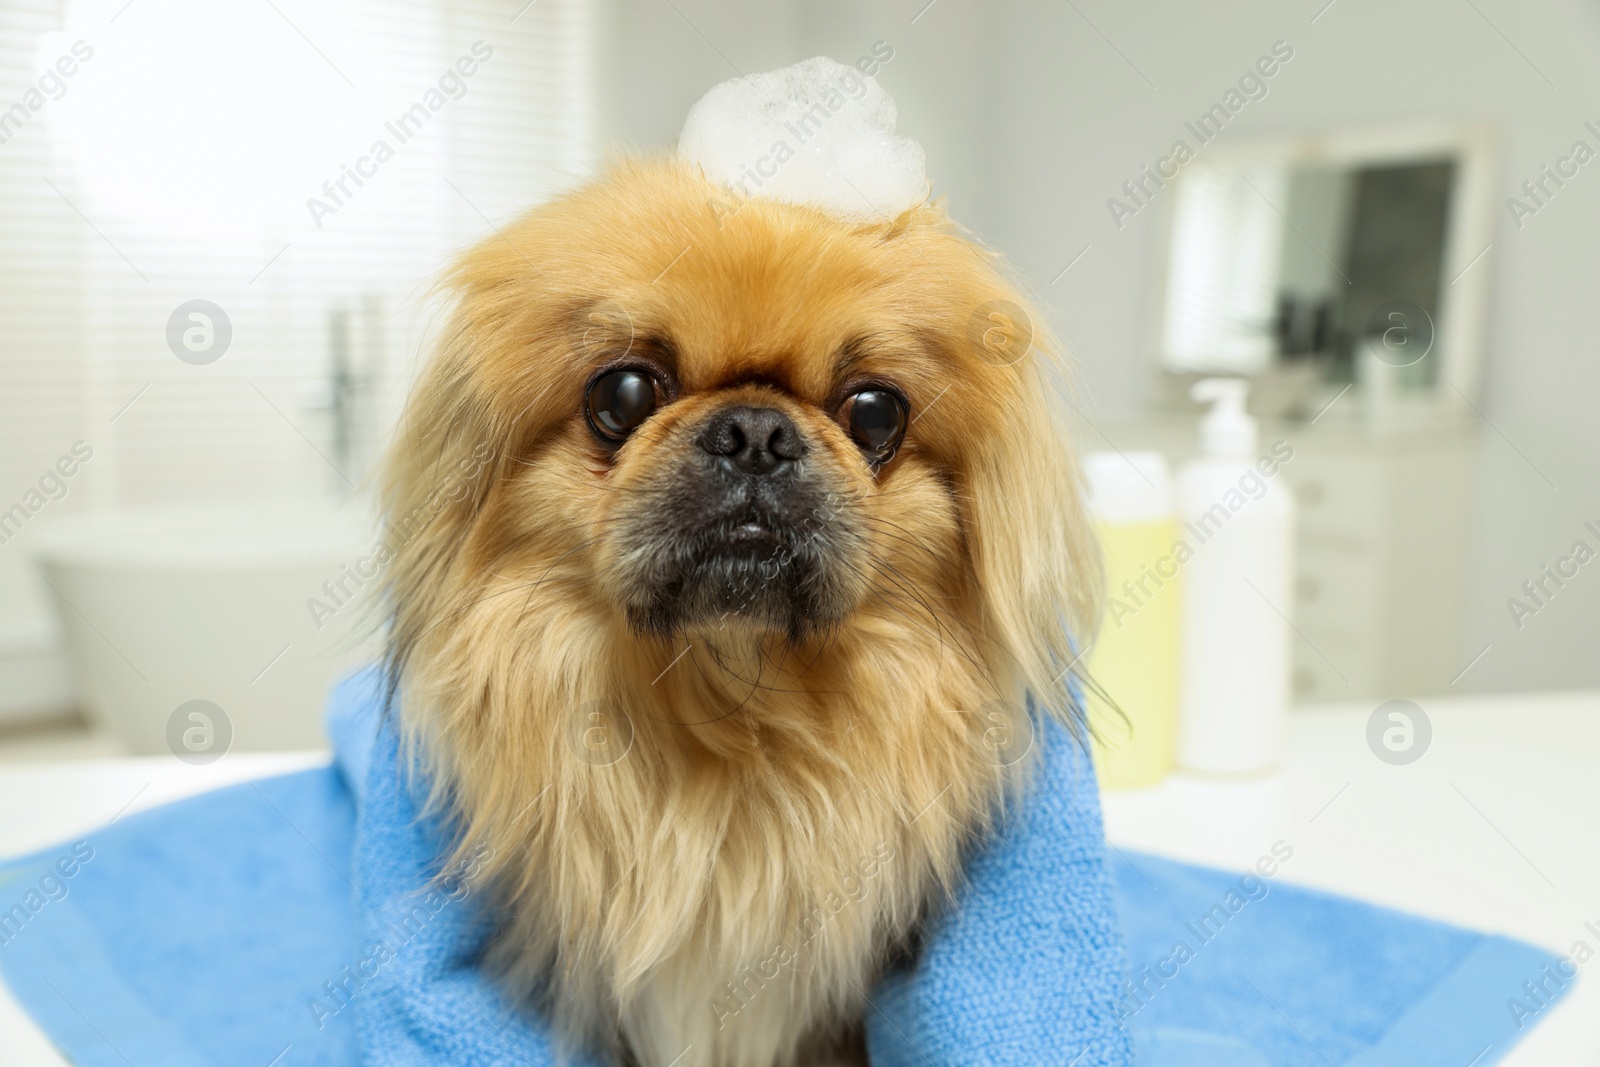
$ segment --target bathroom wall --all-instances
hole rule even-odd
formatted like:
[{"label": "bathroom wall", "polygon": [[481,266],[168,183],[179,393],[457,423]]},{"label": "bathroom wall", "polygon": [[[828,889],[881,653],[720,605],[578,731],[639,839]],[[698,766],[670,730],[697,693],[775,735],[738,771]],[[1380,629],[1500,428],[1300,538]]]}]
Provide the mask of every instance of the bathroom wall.
[{"label": "bathroom wall", "polygon": [[[822,52],[847,62],[882,38],[896,53],[879,77],[900,102],[901,128],[925,142],[936,193],[948,195],[955,215],[1012,258],[1077,356],[1086,412],[1094,419],[1134,413],[1150,394],[1154,373],[1145,349],[1148,274],[1157,236],[1150,207],[1115,222],[1105,202],[1186,134],[1182,126],[1220,99],[1248,66],[1282,40],[1294,54],[1218,136],[1239,138],[1446,119],[1491,121],[1500,131],[1504,186],[1514,188],[1583,139],[1600,149],[1584,122],[1600,117],[1600,7],[1571,0],[1382,3],[1374,0],[1194,5],[1174,1],[1046,3],[1042,0],[863,2],[789,0],[759,7],[722,0],[611,0],[614,47],[602,63],[615,87],[602,95],[604,129],[615,141],[644,145],[669,143],[688,105],[713,81]],[[1480,471],[1474,521],[1458,535],[1470,542],[1472,559],[1463,663],[1489,648],[1457,687],[1474,690],[1600,686],[1600,561],[1583,567],[1534,614],[1514,622],[1506,601],[1581,538],[1600,548],[1582,523],[1600,519],[1600,422],[1592,411],[1600,392],[1600,360],[1593,354],[1592,289],[1600,271],[1600,162],[1592,162],[1519,227],[1501,203],[1492,250],[1472,269],[1490,271]]]},{"label": "bathroom wall", "polygon": [[[1600,7],[1565,0],[1467,5],[1420,0],[1402,5],[1340,0],[1311,22],[1327,0],[1291,5],[1243,2],[1216,8],[1172,3],[1078,5],[1116,49],[1068,6],[1006,0],[998,50],[1002,97],[1022,105],[1001,110],[998,159],[1028,158],[1029,166],[995,172],[1005,188],[979,209],[986,234],[1043,286],[1086,244],[1094,246],[1077,267],[1048,290],[1052,309],[1083,363],[1085,388],[1105,412],[1133,409],[1146,394],[1152,371],[1141,346],[1148,262],[1156,237],[1148,209],[1115,227],[1104,204],[1122,182],[1165,151],[1188,120],[1215,101],[1246,66],[1281,38],[1296,50],[1261,100],[1249,103],[1222,135],[1228,138],[1443,119],[1489,120],[1500,128],[1504,186],[1515,187],[1583,139],[1600,148],[1583,123],[1599,119]],[[1518,630],[1505,602],[1584,535],[1583,522],[1600,516],[1600,478],[1592,459],[1600,450],[1600,425],[1593,415],[1600,374],[1584,295],[1600,267],[1600,166],[1585,169],[1519,229],[1501,205],[1492,251],[1476,267],[1492,274],[1482,411],[1486,415],[1475,522],[1459,534],[1472,544],[1464,664],[1488,644],[1489,650],[1459,685],[1469,689],[1552,688],[1600,684],[1600,567],[1585,569]]]}]

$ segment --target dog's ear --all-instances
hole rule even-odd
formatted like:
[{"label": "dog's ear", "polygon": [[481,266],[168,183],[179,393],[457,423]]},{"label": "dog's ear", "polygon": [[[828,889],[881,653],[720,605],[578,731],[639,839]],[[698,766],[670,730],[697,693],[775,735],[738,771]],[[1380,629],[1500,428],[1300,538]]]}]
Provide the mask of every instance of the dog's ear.
[{"label": "dog's ear", "polygon": [[383,465],[384,544],[390,556],[383,587],[389,626],[387,663],[391,696],[418,641],[475,595],[469,553],[493,554],[497,532],[482,520],[510,470],[531,445],[529,436],[548,424],[560,402],[561,358],[573,342],[574,312],[552,295],[556,285],[532,262],[544,245],[536,216],[530,217],[465,252],[445,275],[437,294],[450,311],[433,352],[409,397]]},{"label": "dog's ear", "polygon": [[464,355],[447,344],[437,355],[413,391],[383,466],[383,557],[386,561],[384,610],[390,612],[386,664],[391,697],[399,683],[411,654],[428,629],[457,607],[452,601],[462,584],[458,569],[477,515],[481,513],[506,457],[492,414],[473,387]]},{"label": "dog's ear", "polygon": [[985,423],[989,431],[965,448],[963,497],[966,529],[988,631],[1034,698],[1065,719],[1082,737],[1082,710],[1072,695],[1072,669],[1095,635],[1102,582],[1098,548],[1083,507],[1077,466],[1068,446],[1063,417],[1067,386],[1063,362],[1037,314],[1013,295],[985,300],[974,313],[965,339],[968,357],[978,360],[978,373],[995,408]]}]

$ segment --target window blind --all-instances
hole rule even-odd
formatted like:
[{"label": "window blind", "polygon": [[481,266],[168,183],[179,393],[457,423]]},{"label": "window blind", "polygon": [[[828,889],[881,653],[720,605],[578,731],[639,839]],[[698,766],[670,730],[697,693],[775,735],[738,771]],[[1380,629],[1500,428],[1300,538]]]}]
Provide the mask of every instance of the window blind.
[{"label": "window blind", "polygon": [[[44,469],[80,439],[94,450],[51,511],[234,497],[335,498],[361,491],[415,369],[431,321],[428,287],[451,253],[590,172],[593,160],[592,16],[585,0],[492,3],[487,0],[282,0],[240,5],[191,0],[16,0],[0,9],[0,138],[0,245],[0,510],[22,498]],[[18,608],[0,617],[0,650],[48,639],[49,609],[26,565],[27,531],[0,549],[0,595]],[[3,109],[20,100],[26,118],[9,131]],[[51,70],[36,111],[23,98]]]}]

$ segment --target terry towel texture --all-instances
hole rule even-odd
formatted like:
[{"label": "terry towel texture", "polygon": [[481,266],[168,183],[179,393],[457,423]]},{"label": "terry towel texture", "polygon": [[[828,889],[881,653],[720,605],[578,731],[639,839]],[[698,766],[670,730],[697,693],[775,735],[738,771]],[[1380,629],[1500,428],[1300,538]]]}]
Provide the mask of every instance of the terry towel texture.
[{"label": "terry towel texture", "polygon": [[[341,685],[329,711],[336,766],[225,789],[138,816],[0,871],[0,968],[15,996],[74,1063],[91,1067],[519,1065],[553,1067],[556,1050],[541,1023],[509,1009],[473,967],[490,928],[452,881],[430,891],[442,842],[398,774],[396,738],[379,720],[375,676],[366,672]],[[888,975],[872,992],[867,1022],[873,1067],[1109,1067],[1137,1062],[1153,1067],[1400,1067],[1487,1067],[1520,1035],[1507,1003],[1554,958],[1542,950],[1292,886],[1250,887],[1238,910],[1212,911],[1240,889],[1240,877],[1135,854],[1106,863],[1092,769],[1063,732],[1041,725],[1042,774],[1001,835],[973,857],[961,905],[931,928],[916,970]]]}]

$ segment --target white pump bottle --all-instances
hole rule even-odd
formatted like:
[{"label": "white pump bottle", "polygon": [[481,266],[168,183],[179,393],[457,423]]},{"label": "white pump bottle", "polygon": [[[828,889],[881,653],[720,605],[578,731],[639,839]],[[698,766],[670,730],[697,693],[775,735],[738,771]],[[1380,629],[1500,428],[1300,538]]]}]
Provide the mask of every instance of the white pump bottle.
[{"label": "white pump bottle", "polygon": [[1200,424],[1201,453],[1179,470],[1177,486],[1181,541],[1191,551],[1184,573],[1178,763],[1190,769],[1223,773],[1262,771],[1282,760],[1286,737],[1291,647],[1293,499],[1278,470],[1293,457],[1292,447],[1281,441],[1263,452],[1256,420],[1245,412],[1249,383],[1241,379],[1203,379],[1192,386],[1192,398],[1213,405]]}]

